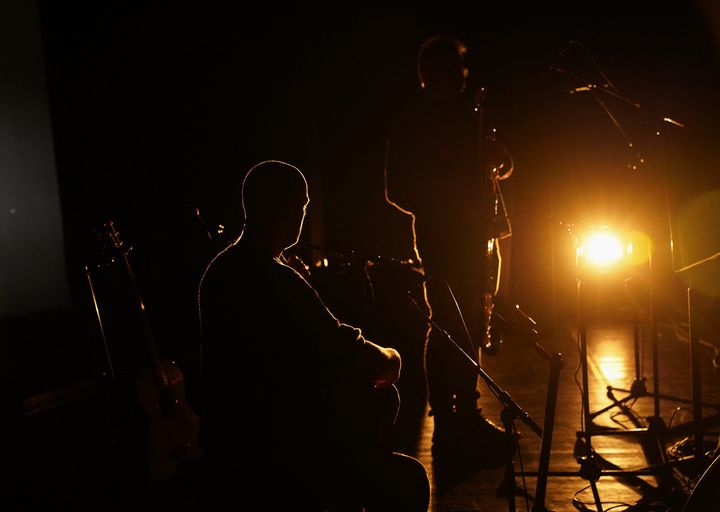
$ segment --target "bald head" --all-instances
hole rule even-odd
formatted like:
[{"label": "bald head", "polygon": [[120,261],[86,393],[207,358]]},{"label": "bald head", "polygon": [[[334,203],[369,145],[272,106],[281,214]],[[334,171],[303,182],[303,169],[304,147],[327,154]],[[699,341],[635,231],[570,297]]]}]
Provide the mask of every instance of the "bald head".
[{"label": "bald head", "polygon": [[245,230],[250,231],[256,235],[260,234],[277,249],[282,250],[295,244],[299,238],[305,214],[305,209],[309,201],[307,182],[303,174],[297,167],[281,161],[269,160],[257,164],[250,169],[243,182],[242,189],[242,200],[245,217]]}]

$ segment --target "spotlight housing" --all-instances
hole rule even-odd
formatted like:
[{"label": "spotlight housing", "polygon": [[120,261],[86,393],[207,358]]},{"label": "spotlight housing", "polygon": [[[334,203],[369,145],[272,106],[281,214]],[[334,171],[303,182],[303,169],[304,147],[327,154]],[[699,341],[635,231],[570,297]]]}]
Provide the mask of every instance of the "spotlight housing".
[{"label": "spotlight housing", "polygon": [[576,266],[581,272],[608,273],[640,266],[648,263],[650,252],[650,243],[648,235],[635,231],[625,231],[614,229],[608,224],[591,225],[576,241]]}]

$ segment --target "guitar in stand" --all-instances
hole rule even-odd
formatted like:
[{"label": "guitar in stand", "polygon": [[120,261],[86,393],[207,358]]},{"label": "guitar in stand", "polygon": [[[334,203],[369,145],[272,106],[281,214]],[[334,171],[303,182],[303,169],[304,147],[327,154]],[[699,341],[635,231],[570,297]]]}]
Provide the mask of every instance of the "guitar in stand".
[{"label": "guitar in stand", "polygon": [[147,367],[139,372],[136,383],[136,392],[147,418],[147,469],[150,480],[155,481],[169,480],[177,474],[178,464],[183,460],[196,459],[203,456],[198,440],[199,428],[199,417],[186,401],[182,372],[174,361],[161,359],[157,350],[147,314],[128,255],[131,249],[121,239],[112,221],[108,221],[103,226],[105,234],[108,238],[115,255],[113,261],[119,259],[130,285],[135,308],[141,327],[144,347],[147,359]]}]

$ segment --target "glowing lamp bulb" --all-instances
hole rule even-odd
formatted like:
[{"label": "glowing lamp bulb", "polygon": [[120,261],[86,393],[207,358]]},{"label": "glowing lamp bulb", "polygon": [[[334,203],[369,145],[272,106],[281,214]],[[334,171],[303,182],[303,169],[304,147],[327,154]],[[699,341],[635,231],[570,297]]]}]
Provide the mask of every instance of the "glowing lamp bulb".
[{"label": "glowing lamp bulb", "polygon": [[597,266],[606,267],[618,261],[623,255],[622,245],[619,239],[610,233],[604,232],[598,232],[587,237],[582,249],[582,253],[589,262]]}]

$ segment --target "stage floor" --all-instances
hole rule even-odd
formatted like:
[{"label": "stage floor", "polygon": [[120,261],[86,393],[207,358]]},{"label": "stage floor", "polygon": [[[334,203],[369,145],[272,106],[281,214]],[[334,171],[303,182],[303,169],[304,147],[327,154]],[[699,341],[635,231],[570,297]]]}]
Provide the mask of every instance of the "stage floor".
[{"label": "stage floor", "polygon": [[[557,358],[559,368],[556,412],[550,437],[549,472],[545,479],[537,477],[543,441],[523,420],[513,421],[520,435],[514,460],[515,484],[514,506],[519,510],[566,512],[576,510],[680,510],[701,473],[712,461],[695,458],[691,353],[686,323],[681,321],[673,325],[659,325],[657,343],[658,377],[657,410],[653,383],[652,340],[647,322],[640,321],[636,337],[634,319],[626,311],[616,310],[588,319],[584,324],[587,354],[587,398],[592,418],[591,427],[583,428],[583,374],[579,323],[572,318],[540,340],[543,347]],[[433,483],[431,510],[435,512],[503,511],[512,509],[510,500],[501,492],[508,469],[501,467],[496,469],[440,467],[433,459],[431,450],[432,418],[425,415],[421,423],[420,433],[410,452],[426,464]],[[483,357],[482,366],[486,375],[541,427],[546,427],[546,403],[553,393],[549,392],[551,364],[532,347],[519,348],[506,341],[500,354]],[[703,451],[712,458],[717,445],[717,417],[720,400],[720,375],[713,367],[714,348],[702,340],[698,360],[703,419],[698,430],[704,441]],[[483,377],[480,385],[483,414],[498,424],[504,404],[492,394]],[[577,458],[589,454],[584,433],[588,432],[592,458],[581,466]],[[535,502],[537,487],[544,479],[546,487],[545,499]],[[619,404],[607,397],[609,386]],[[679,463],[678,457],[689,456],[691,460]],[[651,475],[639,470],[652,468]]]},{"label": "stage floor", "polygon": [[[578,343],[581,325],[571,307],[549,327],[542,326],[538,343],[555,358],[547,359],[531,344],[506,339],[499,354],[482,356],[482,373],[543,431],[550,450],[542,451],[543,438],[519,418],[512,421],[520,435],[513,461],[514,481],[510,487],[506,465],[487,469],[481,460],[449,461],[441,465],[432,455],[433,422],[423,395],[421,345],[405,346],[403,373],[398,384],[403,400],[398,426],[405,440],[405,452],[422,460],[430,474],[432,486],[431,512],[455,512],[613,510],[696,512],[714,507],[682,510],[692,489],[711,490],[711,504],[720,503],[720,463],[714,464],[720,425],[720,374],[712,362],[719,359],[717,299],[693,323],[699,334],[696,353],[697,372],[693,372],[686,305],[680,296],[671,310],[665,306],[657,324],[657,389],[653,369],[653,338],[647,313],[612,299],[590,313],[583,325],[586,343]],[[147,488],[137,485],[144,468],[145,431],[135,428],[143,412],[137,408],[134,386],[128,408],[107,414],[108,395],[80,387],[72,392],[82,398],[4,425],[12,438],[7,459],[13,477],[4,491],[17,507],[9,510],[31,510],[48,504],[68,510],[92,509],[100,502],[105,509],[127,510]],[[168,510],[196,510],[194,488],[180,481],[180,486],[151,486]],[[505,404],[492,393],[486,379],[479,376],[483,415],[499,424]],[[584,427],[582,411],[585,397],[592,417],[592,428]],[[557,362],[557,391],[551,391],[552,360]],[[538,476],[542,453],[549,456],[547,471]],[[550,398],[556,398],[554,419],[546,405]],[[693,380],[699,384],[700,396],[693,399]],[[703,443],[699,450],[694,449],[696,435]],[[513,488],[511,500],[502,490]],[[713,478],[700,478],[707,469]],[[609,385],[617,402],[608,397]],[[581,348],[586,347],[587,358],[581,357]],[[191,378],[186,378],[189,389],[193,389]],[[587,394],[582,391],[585,375]]]}]

